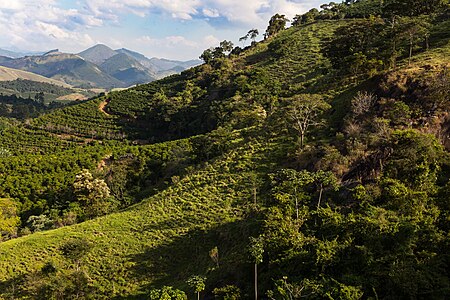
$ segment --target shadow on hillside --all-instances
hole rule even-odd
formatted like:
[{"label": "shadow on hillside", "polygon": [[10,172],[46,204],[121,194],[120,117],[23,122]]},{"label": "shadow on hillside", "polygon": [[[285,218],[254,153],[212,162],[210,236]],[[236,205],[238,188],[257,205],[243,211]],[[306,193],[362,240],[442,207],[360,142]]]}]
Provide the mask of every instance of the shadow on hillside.
[{"label": "shadow on hillside", "polygon": [[26,275],[20,275],[15,277],[8,280],[2,281],[0,281],[0,299],[16,299],[16,297],[20,296],[24,296],[20,288],[22,286],[25,279]]},{"label": "shadow on hillside", "polygon": [[[256,235],[256,225],[254,221],[248,220],[241,220],[214,227],[206,230],[202,229],[191,230],[163,245],[155,247],[149,247],[142,253],[129,257],[130,261],[134,263],[132,273],[138,281],[146,281],[150,283],[142,287],[140,293],[146,294],[153,288],[159,288],[165,285],[170,286],[190,292],[185,280],[194,275],[199,275],[207,277],[209,282],[213,282],[217,285],[233,284],[238,285],[243,282],[251,282],[252,275],[248,260],[246,249],[248,241],[248,236]],[[219,249],[219,268],[211,258],[208,252],[215,247]],[[141,299],[141,295],[137,296],[117,299]],[[167,227],[169,224],[158,224],[155,228]]]},{"label": "shadow on hillside", "polygon": [[267,65],[272,60],[269,58],[272,58],[272,53],[268,51],[262,51],[264,52],[260,52],[253,54],[252,54],[246,57],[245,60],[246,65],[252,65],[257,64],[262,62],[266,64]]}]

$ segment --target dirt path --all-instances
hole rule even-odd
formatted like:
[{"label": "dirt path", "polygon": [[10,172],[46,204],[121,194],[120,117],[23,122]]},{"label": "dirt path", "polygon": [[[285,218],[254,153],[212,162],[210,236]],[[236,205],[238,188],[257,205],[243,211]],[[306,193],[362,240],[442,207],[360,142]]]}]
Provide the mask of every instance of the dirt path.
[{"label": "dirt path", "polygon": [[106,112],[105,108],[108,104],[110,101],[110,99],[106,99],[106,100],[101,102],[99,105],[99,110],[105,114],[107,116],[111,116],[110,114]]}]

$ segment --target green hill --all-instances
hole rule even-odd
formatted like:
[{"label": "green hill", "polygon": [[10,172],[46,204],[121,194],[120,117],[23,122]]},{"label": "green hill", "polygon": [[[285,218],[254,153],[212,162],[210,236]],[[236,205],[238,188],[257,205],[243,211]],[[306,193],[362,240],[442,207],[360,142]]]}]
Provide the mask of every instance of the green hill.
[{"label": "green hill", "polygon": [[[173,76],[51,112],[21,125],[9,120],[0,121],[3,143],[0,153],[0,223],[4,238],[22,236],[0,243],[0,297],[18,299],[163,299],[154,295],[166,285],[184,291],[191,299],[195,291],[187,282],[193,275],[205,276],[204,299],[245,299],[254,298],[254,271],[257,267],[259,297],[273,299],[445,299],[450,295],[449,178],[449,136],[450,56],[448,10],[429,11],[435,5],[403,7],[396,1],[386,1],[386,9],[369,0],[348,4],[330,4],[321,11],[311,11],[294,19],[294,26],[283,30],[283,16],[274,16],[263,41],[245,49],[204,51],[205,64]],[[43,147],[39,154],[14,145],[15,132],[25,140],[40,131]],[[50,141],[64,143],[57,155],[52,153]],[[391,11],[396,13],[396,27],[388,22]],[[376,13],[382,17],[361,18]]]}]

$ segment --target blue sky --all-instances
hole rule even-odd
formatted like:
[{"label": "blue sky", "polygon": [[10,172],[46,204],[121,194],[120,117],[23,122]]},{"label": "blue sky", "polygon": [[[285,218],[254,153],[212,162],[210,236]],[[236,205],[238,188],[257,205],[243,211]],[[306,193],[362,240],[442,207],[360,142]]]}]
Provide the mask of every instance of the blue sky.
[{"label": "blue sky", "polygon": [[204,49],[215,46],[222,40],[227,39],[239,44],[238,39],[250,29],[256,28],[263,34],[271,15],[281,12],[289,17],[302,13],[327,1],[315,0],[0,0],[0,48],[19,49],[30,51],[44,51],[57,48],[64,52],[76,53],[99,43],[105,44],[114,49],[124,47],[144,54],[149,57],[155,57],[185,60],[197,58]]}]

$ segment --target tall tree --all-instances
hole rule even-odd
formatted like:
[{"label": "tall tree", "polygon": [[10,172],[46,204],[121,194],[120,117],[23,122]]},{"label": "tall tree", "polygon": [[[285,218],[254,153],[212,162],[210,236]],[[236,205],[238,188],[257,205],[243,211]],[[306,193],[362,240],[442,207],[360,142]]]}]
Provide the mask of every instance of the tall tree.
[{"label": "tall tree", "polygon": [[256,238],[252,237],[250,237],[249,253],[254,264],[254,292],[255,300],[259,299],[258,298],[258,264],[259,264],[263,261],[264,247],[264,237],[261,235]]},{"label": "tall tree", "polygon": [[287,100],[290,102],[287,107],[287,116],[292,123],[292,127],[299,133],[300,141],[300,147],[304,149],[304,139],[307,133],[311,127],[317,126],[323,124],[323,120],[321,116],[324,111],[330,108],[330,105],[324,101],[322,95],[312,94],[299,94]]},{"label": "tall tree", "polygon": [[225,40],[221,42],[220,43],[219,47],[226,53],[228,53],[232,51],[233,50],[233,46],[234,46],[232,42],[230,41]]},{"label": "tall tree", "polygon": [[205,288],[205,284],[206,278],[201,276],[196,275],[191,277],[187,280],[187,284],[192,288],[193,288],[197,295],[197,300],[200,300],[200,292],[202,292]]},{"label": "tall tree", "polygon": [[253,43],[257,42],[256,41],[256,37],[260,34],[259,33],[258,29],[253,29],[249,30],[249,31],[247,35],[252,39]]},{"label": "tall tree", "polygon": [[213,56],[213,49],[209,48],[209,49],[204,50],[202,54],[201,54],[199,58],[203,60],[206,64],[209,64],[214,57]]},{"label": "tall tree", "polygon": [[103,215],[113,210],[115,205],[113,199],[110,195],[110,190],[104,180],[95,178],[93,176],[88,170],[84,169],[75,176],[75,180],[73,184],[74,193],[76,196],[78,201],[82,206],[86,216],[89,218]]},{"label": "tall tree", "polygon": [[286,23],[288,21],[290,21],[284,16],[286,15],[275,14],[275,15],[271,17],[270,21],[265,34],[266,38],[273,36],[282,30],[285,29]]}]

